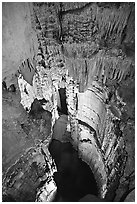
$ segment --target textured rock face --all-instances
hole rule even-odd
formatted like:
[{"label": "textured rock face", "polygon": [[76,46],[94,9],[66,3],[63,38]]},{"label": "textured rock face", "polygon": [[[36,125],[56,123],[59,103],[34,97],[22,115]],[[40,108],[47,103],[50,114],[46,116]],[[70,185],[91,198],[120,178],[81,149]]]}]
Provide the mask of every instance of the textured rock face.
[{"label": "textured rock face", "polygon": [[[135,12],[134,3],[84,3],[80,2],[72,3],[62,3],[43,2],[41,3],[35,3],[31,4],[29,12],[33,10],[31,18],[32,27],[37,35],[38,51],[34,48],[37,55],[32,63],[32,55],[23,56],[24,61],[19,71],[18,82],[21,95],[21,103],[28,112],[31,111],[31,105],[35,100],[44,101],[42,104],[43,109],[50,112],[52,116],[53,138],[62,142],[66,141],[70,141],[80,156],[90,167],[97,181],[100,197],[111,196],[113,191],[117,188],[117,184],[121,177],[126,163],[127,155],[125,149],[129,152],[130,144],[125,147],[126,135],[126,118],[131,120],[129,126],[134,123],[134,116],[131,115],[134,111],[134,101],[130,100],[128,94],[124,92],[132,81],[132,89],[128,88],[133,92],[134,86],[134,12]],[[58,115],[57,107],[61,107],[60,88],[66,89],[67,111],[68,115],[63,128],[62,134],[54,134],[57,129],[56,124],[60,124],[61,118],[57,121]],[[46,202],[48,198],[43,196],[47,188],[45,184],[39,194],[37,200]],[[125,171],[128,172],[131,160],[133,161],[133,153],[129,153],[128,166]],[[63,136],[64,130],[67,126],[67,139]],[[32,67],[25,58],[29,58]],[[50,141],[51,135],[48,136]],[[130,114],[130,106],[132,110]]]},{"label": "textured rock face", "polygon": [[[47,200],[50,199],[50,190],[49,186],[51,185],[53,190],[56,192],[56,185],[52,178],[53,178],[53,174],[56,170],[55,164],[48,150],[48,146],[50,138],[51,126],[51,116],[47,116],[47,112],[37,112],[37,119],[35,115],[29,116],[20,104],[20,100],[19,93],[11,93],[7,91],[3,91],[3,107],[2,140],[2,169],[3,173],[2,177],[3,181],[3,201],[26,202],[24,201],[34,202],[36,199],[36,195],[37,189],[40,189],[41,185],[46,180],[48,181],[47,188],[49,191],[49,195],[47,194]],[[32,110],[36,112],[36,108]],[[51,199],[54,197],[52,194]]]},{"label": "textured rock face", "polygon": [[[76,109],[75,102],[76,93],[75,90],[73,96],[71,90],[72,89],[68,88],[68,93],[69,98],[68,102],[69,108],[68,108],[70,116],[72,144],[78,149],[79,154],[83,161],[84,161],[90,166],[92,170],[95,174],[95,177],[98,183],[99,191],[101,197],[104,197],[107,191],[110,187],[112,183],[120,177],[123,171],[124,166],[126,159],[125,145],[119,125],[120,121],[120,118],[116,111],[121,111],[114,106],[114,110],[117,110],[112,112],[109,108],[110,105],[107,105],[106,102],[108,99],[107,89],[101,87],[98,83],[94,81],[90,88],[83,93],[77,93],[78,100],[78,104]],[[111,104],[111,101],[108,103]]]},{"label": "textured rock face", "polygon": [[15,78],[15,74],[18,68],[23,60],[28,58],[33,59],[33,58],[37,52],[37,40],[35,32],[32,28],[31,18],[32,12],[32,4],[30,3],[8,3],[4,2],[2,6],[3,11],[2,14],[3,21],[2,26],[3,30],[2,41],[3,45],[2,48],[3,70],[2,75],[3,73],[2,79],[6,78],[6,81],[8,86],[10,85],[13,80],[14,83]]}]

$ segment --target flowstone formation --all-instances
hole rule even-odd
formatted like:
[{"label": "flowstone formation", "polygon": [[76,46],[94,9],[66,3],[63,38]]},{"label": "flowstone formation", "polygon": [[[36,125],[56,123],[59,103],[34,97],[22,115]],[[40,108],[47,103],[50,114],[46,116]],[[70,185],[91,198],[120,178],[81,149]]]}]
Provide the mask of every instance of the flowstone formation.
[{"label": "flowstone formation", "polygon": [[[60,189],[62,184],[66,190],[70,188],[65,184],[64,169],[74,165],[75,176],[81,162],[85,162],[90,169],[95,179],[97,187],[97,196],[101,199],[106,199],[109,201],[120,201],[124,200],[130,191],[134,189],[134,152],[129,151],[130,146],[134,150],[134,110],[135,106],[134,99],[134,80],[135,74],[134,49],[135,35],[134,26],[135,8],[134,3],[103,3],[85,2],[66,3],[44,2],[38,3],[36,2],[31,4],[31,25],[37,37],[38,49],[36,56],[33,59],[28,57],[23,60],[16,72],[17,80],[21,98],[20,102],[29,116],[29,124],[35,131],[35,125],[40,127],[40,136],[33,146],[34,151],[39,152],[31,155],[32,161],[42,168],[42,175],[45,177],[38,176],[39,180],[33,188],[32,201],[53,201],[58,189],[62,193],[61,197],[55,201],[77,201],[83,198],[86,194],[78,194],[75,198],[70,194],[71,199]],[[11,175],[18,168],[18,164],[12,171],[13,165],[4,175],[3,183],[5,195],[9,194],[18,202],[21,183],[15,186],[13,180],[21,180],[15,175],[11,178]],[[27,169],[31,166],[31,158],[28,157]],[[132,143],[128,136],[128,131],[132,136]],[[24,176],[24,170],[19,170],[17,174],[21,171]],[[63,154],[67,156],[62,159],[60,159]],[[67,154],[69,150],[71,152],[71,156]],[[69,163],[60,163],[65,160]],[[44,174],[47,168],[49,173]],[[86,185],[82,180],[80,184]],[[81,175],[82,170],[79,170],[79,175]],[[70,157],[73,155],[75,161]],[[51,153],[53,158],[49,158]],[[60,178],[64,178],[64,183]],[[89,190],[88,194],[93,194]],[[12,186],[8,183],[13,182]],[[35,154],[39,154],[36,158]],[[36,193],[33,192],[37,189]]]}]

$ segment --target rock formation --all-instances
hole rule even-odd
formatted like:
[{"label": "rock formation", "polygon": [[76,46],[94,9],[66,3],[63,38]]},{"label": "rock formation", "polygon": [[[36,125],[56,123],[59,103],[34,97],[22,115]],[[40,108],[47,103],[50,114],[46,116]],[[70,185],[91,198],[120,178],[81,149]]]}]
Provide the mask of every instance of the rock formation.
[{"label": "rock formation", "polygon": [[[8,8],[13,8],[13,10],[17,7],[26,14],[26,20],[23,19],[24,14],[14,13],[20,16],[23,31],[22,32],[23,37],[26,47],[21,45],[19,51],[14,50],[15,54],[17,51],[19,57],[15,58],[7,52],[3,51],[3,61],[6,65],[11,64],[11,58],[15,69],[10,69],[12,74],[16,73],[21,99],[21,103],[27,113],[34,116],[39,122],[51,120],[51,124],[48,123],[49,132],[47,136],[42,128],[41,132],[43,136],[41,140],[39,145],[46,150],[44,159],[49,153],[45,144],[49,144],[52,139],[63,143],[70,142],[82,160],[87,163],[93,173],[97,183],[98,189],[98,196],[102,199],[112,197],[112,191],[116,191],[123,175],[126,164],[130,161],[127,157],[127,149],[125,137],[125,127],[124,114],[128,114],[134,124],[134,117],[132,118],[126,110],[132,103],[132,114],[134,111],[134,100],[129,102],[123,90],[124,84],[133,83],[132,92],[134,88],[134,78],[135,70],[134,53],[135,33],[134,29],[135,15],[135,7],[134,3],[127,3],[78,2],[72,3],[56,2],[35,2],[33,3],[3,3],[3,9],[4,13],[3,22],[5,26],[2,30],[10,29],[9,22],[10,15],[12,16],[12,9],[10,13]],[[49,159],[49,178],[53,181],[50,187],[47,179],[38,190],[37,197],[37,201],[51,201],[55,195],[56,189],[53,179],[54,167],[53,169]],[[11,50],[12,43],[17,40],[5,42],[6,35],[3,40],[3,48]],[[8,85],[10,73],[6,76],[7,71],[3,63],[3,78]],[[6,190],[11,196],[14,192],[10,192],[6,184],[7,180],[4,178],[4,185]],[[39,108],[32,110],[35,104]],[[14,29],[9,36],[14,36]],[[39,147],[32,147],[38,151]],[[17,20],[17,28],[20,28]],[[43,164],[43,158],[39,162]],[[9,16],[5,16],[7,11]],[[56,132],[60,126],[60,131]],[[24,43],[22,39],[20,43]],[[45,171],[45,166],[42,171]]]},{"label": "rock formation", "polygon": [[8,3],[4,2],[2,6],[2,26],[3,30],[2,41],[3,46],[2,47],[2,53],[3,59],[2,63],[3,67],[2,78],[5,79],[8,86],[11,84],[11,80],[14,84],[15,82],[15,74],[21,64],[22,61],[27,58],[33,59],[37,52],[38,43],[37,42],[37,37],[34,30],[32,28],[31,17],[33,8],[31,3],[26,4],[24,3]]}]

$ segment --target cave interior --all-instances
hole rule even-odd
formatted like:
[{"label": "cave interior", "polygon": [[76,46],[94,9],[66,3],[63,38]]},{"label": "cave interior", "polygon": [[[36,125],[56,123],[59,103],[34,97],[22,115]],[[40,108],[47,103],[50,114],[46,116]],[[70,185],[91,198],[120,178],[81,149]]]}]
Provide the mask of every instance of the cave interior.
[{"label": "cave interior", "polygon": [[2,198],[3,202],[110,202],[135,202],[135,196],[135,2],[2,2],[2,9]]}]

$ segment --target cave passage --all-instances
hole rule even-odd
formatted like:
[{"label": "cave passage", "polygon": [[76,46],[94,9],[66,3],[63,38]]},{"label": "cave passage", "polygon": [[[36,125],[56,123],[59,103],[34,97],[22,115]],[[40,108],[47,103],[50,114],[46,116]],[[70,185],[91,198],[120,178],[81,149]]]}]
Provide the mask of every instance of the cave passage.
[{"label": "cave passage", "polygon": [[66,141],[67,142],[63,142],[67,136],[65,131],[64,128],[66,128],[68,111],[66,99],[66,89],[65,87],[61,87],[57,90],[59,91],[60,103],[60,108],[58,107],[59,114],[60,116],[58,120],[56,122],[53,128],[53,135],[51,143],[49,145],[49,149],[50,153],[55,161],[57,167],[57,171],[54,175],[54,179],[56,183],[57,187],[57,195],[55,199],[55,201],[72,202],[76,202],[78,201],[85,196],[89,194],[91,194],[97,196],[98,194],[98,189],[96,181],[92,172],[89,166],[79,158],[78,153],[73,147],[71,143]]},{"label": "cave passage", "polygon": [[48,202],[53,200],[57,189],[56,201],[75,202],[82,201],[86,197],[90,202],[94,202],[92,198],[98,196],[114,202],[123,201],[135,201],[134,195],[130,196],[134,189],[135,183],[135,176],[130,174],[135,170],[135,48],[135,2],[129,2],[13,2],[3,2],[2,7],[3,36],[2,41],[3,45],[2,54],[3,59],[2,68],[2,180],[3,201],[17,202]]},{"label": "cave passage", "polygon": [[56,202],[60,201],[67,202],[77,202],[83,197],[89,194],[91,194],[97,196],[98,194],[98,190],[96,181],[92,172],[89,166],[78,157],[78,154],[76,150],[74,150],[74,149],[70,143],[63,143],[57,140],[53,139],[49,146],[49,150],[57,166],[57,170],[58,170],[55,174],[54,172],[54,177],[57,187],[57,196],[55,200]]},{"label": "cave passage", "polygon": [[58,107],[58,111],[61,115],[62,114],[68,115],[68,111],[66,99],[66,88],[61,88],[57,91],[59,91],[60,103],[61,107]]}]

